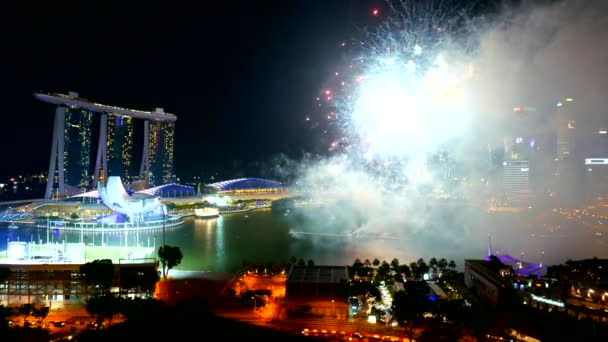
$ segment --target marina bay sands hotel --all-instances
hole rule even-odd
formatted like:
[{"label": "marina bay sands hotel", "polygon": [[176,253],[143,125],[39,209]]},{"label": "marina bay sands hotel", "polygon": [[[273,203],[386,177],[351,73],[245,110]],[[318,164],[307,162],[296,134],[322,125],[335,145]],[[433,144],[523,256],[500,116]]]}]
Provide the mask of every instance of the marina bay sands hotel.
[{"label": "marina bay sands hotel", "polygon": [[[56,105],[48,178],[45,195],[46,199],[68,197],[97,187],[98,182],[105,182],[109,176],[120,176],[124,182],[135,188],[144,188],[170,183],[173,179],[174,135],[174,127],[177,117],[157,107],[154,111],[144,111],[124,108],[96,103],[80,98],[77,93],[69,92],[68,95],[35,93],[34,97],[39,100]],[[100,117],[98,140],[94,168],[92,165],[94,118],[98,113]],[[143,141],[136,141],[134,132],[135,120],[143,120]],[[134,146],[142,146],[141,162],[137,173],[134,164]]]}]

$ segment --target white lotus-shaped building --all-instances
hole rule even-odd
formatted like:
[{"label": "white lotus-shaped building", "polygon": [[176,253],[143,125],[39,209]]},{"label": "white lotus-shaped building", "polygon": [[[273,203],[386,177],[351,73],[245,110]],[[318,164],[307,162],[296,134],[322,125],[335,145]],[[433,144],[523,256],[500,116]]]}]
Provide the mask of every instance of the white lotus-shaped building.
[{"label": "white lotus-shaped building", "polygon": [[143,220],[144,214],[153,213],[158,213],[162,210],[161,205],[160,198],[144,194],[136,193],[132,196],[129,195],[125,189],[119,176],[110,176],[108,179],[107,185],[104,186],[101,181],[98,185],[98,192],[104,204],[111,209],[129,217],[129,221],[135,222]]}]

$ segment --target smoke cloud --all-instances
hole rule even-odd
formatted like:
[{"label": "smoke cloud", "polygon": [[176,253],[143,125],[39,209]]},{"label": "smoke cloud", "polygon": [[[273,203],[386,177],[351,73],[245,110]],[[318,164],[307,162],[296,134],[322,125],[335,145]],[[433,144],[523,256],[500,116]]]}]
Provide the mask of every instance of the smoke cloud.
[{"label": "smoke cloud", "polygon": [[[561,227],[556,218],[535,210],[501,213],[488,213],[488,201],[501,190],[501,177],[492,179],[492,151],[503,144],[505,137],[519,135],[545,137],[539,152],[552,159],[555,105],[566,98],[572,98],[576,121],[606,127],[608,76],[608,50],[604,46],[608,39],[608,2],[598,1],[564,1],[541,5],[525,3],[515,7],[504,6],[497,14],[468,19],[469,26],[450,39],[448,44],[436,43],[429,52],[447,57],[449,65],[462,73],[471,73],[461,83],[466,103],[466,128],[443,143],[417,154],[405,148],[403,155],[369,156],[359,144],[332,155],[304,161],[296,166],[283,160],[280,164],[282,174],[286,164],[297,175],[291,183],[294,188],[304,189],[315,205],[323,210],[302,210],[292,226],[296,239],[311,240],[323,248],[345,247],[349,250],[340,261],[349,263],[356,258],[398,258],[402,261],[413,261],[418,258],[442,257],[453,258],[460,265],[464,258],[484,258],[487,248],[487,234],[491,235],[497,249],[515,256],[524,251],[530,256],[546,251],[547,262],[560,263],[570,258],[608,257],[603,242],[584,240],[577,228],[562,226],[557,235],[548,232],[549,227]],[[404,42],[382,31],[368,37],[372,41],[369,45],[390,51]],[[522,120],[515,111],[514,107],[531,108]],[[419,42],[406,41],[404,48],[410,48]],[[405,20],[402,13],[390,20]],[[426,141],[443,140],[429,135]],[[352,123],[343,125],[352,130]],[[404,136],[403,144],[411,142]],[[438,131],[429,129],[427,135]],[[446,159],[441,163],[441,152]],[[386,25],[384,30],[396,26]]]}]

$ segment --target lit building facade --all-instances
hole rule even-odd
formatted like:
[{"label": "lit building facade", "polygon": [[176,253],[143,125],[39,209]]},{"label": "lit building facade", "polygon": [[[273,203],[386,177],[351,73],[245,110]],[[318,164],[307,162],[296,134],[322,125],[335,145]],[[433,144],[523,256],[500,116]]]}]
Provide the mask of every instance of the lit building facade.
[{"label": "lit building facade", "polygon": [[93,114],[92,112],[78,108],[65,108],[64,129],[64,136],[65,142],[63,159],[64,157],[65,183],[82,189],[86,189],[90,184],[90,163],[91,141]]},{"label": "lit building facade", "polygon": [[[20,263],[0,265],[0,269],[6,276],[0,280],[0,300],[4,306],[19,306],[27,303],[32,304],[49,305],[55,310],[68,305],[81,304],[94,292],[92,285],[87,285],[85,278],[80,272],[81,263],[66,263],[56,264],[48,263]],[[129,293],[129,297],[153,298],[155,291],[155,286],[158,279],[158,263],[153,259],[138,259],[130,263],[114,264],[111,292],[116,293]]]},{"label": "lit building facade", "polygon": [[[90,149],[92,119],[93,115],[91,111],[73,106],[60,105],[55,109],[54,131],[51,149],[51,158],[49,167],[47,187],[45,192],[46,198],[50,198],[54,195],[65,196],[76,191],[80,188],[85,188],[89,185]],[[57,192],[53,193],[53,184],[58,183]]]},{"label": "lit building facade", "polygon": [[108,114],[107,127],[107,136],[106,140],[107,146],[107,163],[108,173],[104,177],[114,176],[118,176],[129,182],[133,174],[132,166],[133,158],[134,127],[133,118],[129,116],[114,114]]},{"label": "lit building facade", "polygon": [[557,126],[556,133],[556,142],[557,148],[556,161],[563,161],[569,159],[574,148],[574,141],[576,126],[576,122],[572,110],[572,106],[573,98],[568,98],[564,101],[559,101],[556,106],[557,106],[555,117]]},{"label": "lit building facade", "polygon": [[[45,198],[64,198],[97,186],[100,181],[104,184],[110,176],[120,176],[127,183],[144,180],[148,186],[156,186],[168,183],[173,179],[174,128],[177,117],[158,108],[152,111],[144,111],[124,108],[96,103],[79,98],[77,93],[71,92],[67,95],[35,93],[34,97],[42,101],[57,105],[56,110],[51,154]],[[100,114],[99,138],[93,171],[91,176],[91,139],[93,114]],[[139,118],[144,122],[143,144],[135,140],[134,126]],[[134,161],[135,147],[143,146],[141,153],[141,164],[138,175],[135,174]]]},{"label": "lit building facade", "polygon": [[556,153],[554,161],[554,173],[552,190],[558,206],[563,207],[571,207],[579,206],[583,190],[581,185],[582,177],[584,177],[584,156],[587,154],[581,146],[577,146],[580,142],[586,140],[579,130],[580,123],[575,120],[576,109],[574,100],[570,97],[557,102],[554,117],[555,123],[556,149]]},{"label": "lit building facade", "polygon": [[149,164],[148,177],[148,186],[156,186],[173,182],[174,139],[175,126],[173,122],[152,121],[148,123],[148,140],[149,144],[148,151]]},{"label": "lit building facade", "polygon": [[530,106],[522,107],[513,107],[513,118],[512,122],[511,135],[504,138],[503,169],[503,191],[506,204],[510,206],[523,207],[529,206],[534,197],[533,194],[531,180],[534,174],[534,169],[538,166],[537,157],[538,141],[531,130],[532,124],[536,118],[536,109]]},{"label": "lit building facade", "polygon": [[503,162],[503,184],[507,203],[511,205],[524,205],[529,203],[530,197],[530,168],[528,160],[509,160]]}]

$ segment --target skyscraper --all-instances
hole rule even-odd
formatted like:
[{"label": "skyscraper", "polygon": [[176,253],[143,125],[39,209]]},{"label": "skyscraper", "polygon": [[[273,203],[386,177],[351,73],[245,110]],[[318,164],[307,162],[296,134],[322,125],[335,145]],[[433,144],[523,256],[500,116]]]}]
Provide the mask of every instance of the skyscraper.
[{"label": "skyscraper", "polygon": [[[85,109],[74,107],[58,106],[55,111],[54,134],[51,149],[51,161],[49,167],[48,179],[53,181],[47,184],[47,198],[50,198],[52,194],[52,183],[56,182],[61,185],[58,190],[62,194],[75,192],[75,189],[86,189],[90,182],[89,173],[91,145],[92,121],[93,113]],[[67,183],[68,188],[64,187]]]},{"label": "skyscraper", "polygon": [[557,126],[556,133],[556,138],[557,150],[556,160],[561,161],[569,159],[574,147],[574,141],[576,125],[576,121],[574,119],[574,114],[572,111],[572,106],[573,98],[568,98],[564,101],[559,101],[557,104],[557,108],[555,118]]},{"label": "skyscraper", "polygon": [[575,104],[573,98],[567,98],[557,102],[554,116],[556,140],[556,150],[552,191],[555,195],[556,200],[558,205],[570,207],[578,204],[580,199],[582,189],[578,186],[581,180],[582,175],[584,158],[575,155],[577,150],[577,123],[575,119],[576,111],[574,106]]},{"label": "skyscraper", "polygon": [[511,135],[504,138],[503,171],[503,187],[506,203],[512,206],[529,206],[534,196],[531,190],[531,180],[535,163],[535,152],[537,148],[537,139],[533,135],[531,128],[531,123],[536,112],[536,108],[528,106],[524,107],[517,106],[513,108],[513,118],[511,121]]},{"label": "skyscraper", "polygon": [[[77,93],[71,92],[67,95],[59,94],[34,94],[36,99],[57,105],[46,193],[45,198],[50,199],[54,195],[62,198],[92,188],[96,188],[99,181],[105,182],[109,176],[120,176],[127,185],[137,179],[145,180],[146,185],[161,185],[173,179],[174,123],[177,119],[175,115],[166,113],[160,108],[150,111],[135,110],[95,103],[79,98]],[[93,117],[94,113],[100,113],[99,137],[95,162],[91,177],[91,142]],[[142,119],[144,124],[143,144],[136,143],[134,133],[135,119]],[[133,151],[136,146],[142,146],[140,172],[137,176],[133,167],[134,160],[133,155],[140,151]],[[55,183],[57,191],[53,191]]]},{"label": "skyscraper", "polygon": [[[175,127],[174,122],[151,120],[146,120],[144,124],[144,149],[149,152],[143,155],[140,171],[140,174],[146,182],[148,186],[155,186],[168,183],[173,180],[174,131]],[[156,113],[161,113],[164,111],[160,108],[156,108]]]},{"label": "skyscraper", "polygon": [[107,161],[108,173],[105,177],[114,176],[119,176],[126,183],[130,182],[134,171],[132,168],[133,158],[134,128],[133,118],[129,116],[109,113],[107,123]]}]

